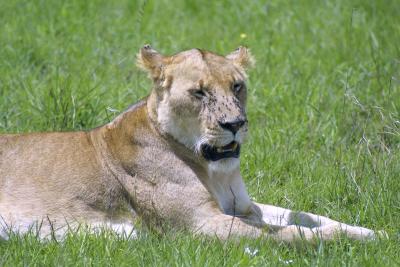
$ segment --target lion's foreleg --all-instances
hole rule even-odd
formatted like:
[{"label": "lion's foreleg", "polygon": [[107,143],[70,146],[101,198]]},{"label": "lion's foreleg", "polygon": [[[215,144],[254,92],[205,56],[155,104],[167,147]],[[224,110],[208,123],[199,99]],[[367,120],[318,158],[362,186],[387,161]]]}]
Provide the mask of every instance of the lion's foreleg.
[{"label": "lion's foreleg", "polygon": [[263,235],[263,230],[254,226],[250,225],[238,218],[233,216],[223,214],[219,214],[204,218],[203,218],[196,223],[193,230],[197,234],[203,234],[208,236],[217,237],[224,240],[233,237],[242,237],[255,238],[259,237]]},{"label": "lion's foreleg", "polygon": [[306,235],[313,235],[324,240],[330,240],[335,239],[336,236],[341,234],[346,236],[349,238],[358,240],[373,239],[375,235],[374,231],[366,228],[348,225],[331,219],[326,217],[305,212],[297,212],[282,208],[258,203],[254,203],[260,208],[264,222],[271,226],[283,227],[278,232],[282,232],[282,236],[287,236],[288,233],[293,233],[295,235],[296,228],[300,231],[305,231]]},{"label": "lion's foreleg", "polygon": [[316,232],[313,229],[305,227],[293,225],[286,226],[266,225],[260,227],[251,225],[248,220],[243,220],[239,218],[228,215],[221,214],[219,215],[215,215],[210,218],[204,219],[198,224],[196,229],[194,229],[195,233],[204,234],[210,236],[215,236],[221,239],[226,239],[234,237],[261,238],[270,238],[279,242],[294,243],[297,241],[313,242],[318,237]]}]

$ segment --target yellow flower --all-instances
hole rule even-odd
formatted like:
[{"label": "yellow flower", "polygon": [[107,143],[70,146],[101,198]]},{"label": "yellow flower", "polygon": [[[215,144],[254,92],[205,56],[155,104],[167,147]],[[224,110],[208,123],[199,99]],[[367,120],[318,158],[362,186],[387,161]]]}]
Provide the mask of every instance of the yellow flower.
[{"label": "yellow flower", "polygon": [[244,39],[245,38],[248,36],[244,33],[241,33],[240,36],[240,38]]}]

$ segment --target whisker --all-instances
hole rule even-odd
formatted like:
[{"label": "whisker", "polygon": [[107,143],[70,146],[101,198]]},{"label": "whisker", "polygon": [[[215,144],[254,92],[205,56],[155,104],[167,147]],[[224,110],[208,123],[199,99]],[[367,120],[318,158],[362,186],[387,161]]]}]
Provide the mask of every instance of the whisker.
[{"label": "whisker", "polygon": [[206,143],[207,143],[208,139],[205,135],[202,135],[197,141],[194,145],[194,147],[193,148],[196,154],[200,154],[201,150],[201,146]]}]

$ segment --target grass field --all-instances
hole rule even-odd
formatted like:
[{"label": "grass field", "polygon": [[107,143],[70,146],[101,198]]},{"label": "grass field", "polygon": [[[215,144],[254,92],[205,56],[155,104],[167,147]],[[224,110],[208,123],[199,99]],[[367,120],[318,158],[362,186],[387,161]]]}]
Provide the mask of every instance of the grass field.
[{"label": "grass field", "polygon": [[131,104],[148,94],[151,84],[135,66],[135,55],[143,44],[149,43],[163,53],[171,54],[184,49],[197,47],[225,54],[242,44],[250,47],[257,60],[256,68],[250,71],[248,109],[250,125],[250,138],[242,153],[242,172],[252,198],[258,201],[298,210],[304,210],[328,216],[344,222],[387,231],[391,238],[364,244],[343,239],[335,243],[320,243],[317,247],[306,246],[298,250],[266,240],[241,240],[237,242],[224,242],[191,236],[187,233],[168,232],[161,235],[143,230],[137,240],[130,241],[106,234],[97,237],[85,234],[72,235],[63,243],[49,242],[41,243],[32,236],[16,237],[0,242],[0,266],[94,265],[211,266],[308,266],[400,266],[400,5],[398,1],[347,0],[327,1],[226,1],[193,2],[189,1],[89,1],[81,0],[59,1],[3,1],[0,5],[0,133],[88,129],[106,123]]}]

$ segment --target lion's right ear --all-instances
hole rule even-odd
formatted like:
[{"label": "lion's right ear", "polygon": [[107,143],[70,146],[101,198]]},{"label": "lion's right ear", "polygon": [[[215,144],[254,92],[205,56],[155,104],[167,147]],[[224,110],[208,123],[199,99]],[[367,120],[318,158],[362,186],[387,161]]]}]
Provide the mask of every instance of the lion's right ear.
[{"label": "lion's right ear", "polygon": [[164,64],[164,56],[155,50],[149,45],[146,45],[142,47],[137,55],[137,63],[138,67],[147,72],[154,81],[158,80],[161,78],[163,66]]}]

